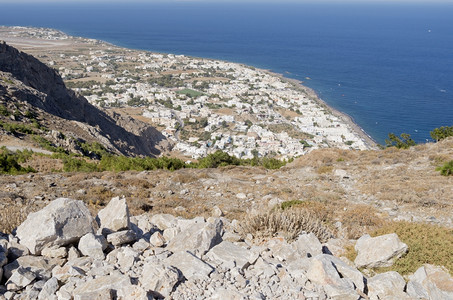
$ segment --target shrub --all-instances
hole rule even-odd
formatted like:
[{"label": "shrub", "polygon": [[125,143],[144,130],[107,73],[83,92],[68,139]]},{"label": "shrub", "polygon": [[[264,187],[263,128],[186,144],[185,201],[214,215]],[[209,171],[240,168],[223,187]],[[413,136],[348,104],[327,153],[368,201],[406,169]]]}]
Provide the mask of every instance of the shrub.
[{"label": "shrub", "polygon": [[441,175],[446,176],[448,176],[453,175],[453,160],[452,160],[448,162],[443,165],[435,169],[438,171],[440,171]]},{"label": "shrub", "polygon": [[437,142],[448,137],[453,136],[453,126],[443,126],[439,128],[436,128],[432,131],[430,133],[431,138]]},{"label": "shrub", "polygon": [[33,168],[29,167],[23,167],[19,164],[19,160],[23,160],[24,156],[23,158],[19,153],[19,155],[6,150],[2,148],[3,153],[0,153],[0,174],[20,174],[32,172],[36,172]]},{"label": "shrub", "polygon": [[0,115],[7,116],[9,116],[10,113],[9,112],[7,108],[8,107],[3,106],[5,105],[0,105]]},{"label": "shrub", "polygon": [[434,225],[414,223],[404,222],[393,222],[375,231],[371,236],[376,236],[391,233],[396,233],[402,241],[408,245],[408,254],[395,261],[393,266],[381,269],[377,271],[383,271],[394,270],[402,274],[409,274],[414,272],[424,264],[431,264],[441,266],[445,266],[453,275],[453,229],[450,229]]},{"label": "shrub", "polygon": [[198,164],[198,168],[215,168],[230,165],[240,165],[241,161],[237,158],[233,156],[230,156],[229,154],[219,150],[214,153],[210,154],[207,156],[199,160]]},{"label": "shrub", "polygon": [[396,136],[393,132],[388,134],[389,139],[385,139],[386,147],[395,147],[399,149],[407,149],[412,146],[416,146],[416,142],[411,138],[409,134],[405,133],[401,133],[400,137]]},{"label": "shrub", "polygon": [[289,200],[291,201],[286,201],[282,203],[281,202],[280,208],[283,210],[290,208],[294,206],[300,205],[304,202],[300,200]]},{"label": "shrub", "polygon": [[96,163],[90,163],[86,161],[83,159],[75,158],[70,156],[66,156],[63,160],[63,171],[68,172],[94,172],[99,171],[98,167]]},{"label": "shrub", "polygon": [[7,131],[8,131],[15,135],[15,134],[19,133],[28,134],[34,134],[35,132],[28,126],[24,124],[5,123],[0,121],[0,127],[1,127]]},{"label": "shrub", "polygon": [[264,238],[276,236],[281,234],[289,241],[293,240],[303,232],[311,233],[315,234],[320,241],[324,242],[333,236],[329,229],[316,216],[306,209],[286,209],[284,210],[279,209],[266,212],[254,214],[247,217],[242,224],[242,234],[245,235],[250,233],[256,238]]}]

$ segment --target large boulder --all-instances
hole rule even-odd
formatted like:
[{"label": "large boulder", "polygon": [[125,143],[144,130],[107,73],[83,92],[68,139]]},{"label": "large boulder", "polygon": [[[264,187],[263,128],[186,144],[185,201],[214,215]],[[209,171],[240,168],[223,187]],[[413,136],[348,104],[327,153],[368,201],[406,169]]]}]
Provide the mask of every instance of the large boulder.
[{"label": "large boulder", "polygon": [[354,262],[358,268],[365,267],[375,268],[380,267],[388,267],[392,265],[395,260],[407,252],[408,248],[406,244],[401,242],[396,233],[393,233],[372,238],[368,235],[363,236],[356,242],[355,249],[358,254]]},{"label": "large boulder", "polygon": [[182,274],[186,279],[190,280],[194,278],[205,280],[209,278],[209,274],[213,272],[214,268],[192,254],[188,252],[182,251],[184,252],[179,252],[172,255],[164,261],[164,265],[169,265],[175,267],[182,272]]},{"label": "large boulder", "polygon": [[249,265],[254,263],[257,259],[258,255],[247,249],[227,241],[223,241],[214,247],[205,255],[217,265],[222,265],[230,269],[237,267],[241,269],[245,268]]},{"label": "large boulder", "polygon": [[114,274],[112,275],[102,276],[92,279],[81,285],[76,288],[73,292],[74,300],[95,299],[104,299],[103,296],[108,295],[113,297],[108,299],[114,299],[114,295],[122,294],[122,290],[131,286],[131,280],[129,276],[118,274]]},{"label": "large boulder", "polygon": [[76,242],[85,234],[96,230],[91,214],[85,204],[81,201],[65,198],[60,198],[53,201],[43,209],[35,213],[30,214],[24,222],[17,228],[16,235],[20,240],[20,244],[24,245],[29,249],[32,254],[39,255],[44,248],[56,245],[62,246]]},{"label": "large boulder", "polygon": [[404,291],[406,283],[403,277],[398,273],[394,271],[389,271],[391,272],[382,273],[374,276],[367,281],[368,291],[368,295],[370,300],[386,299],[393,300],[411,299]]},{"label": "large boulder", "polygon": [[143,267],[143,271],[139,279],[141,285],[144,289],[153,293],[156,298],[168,297],[173,290],[177,283],[182,279],[182,275],[177,269],[173,267],[169,267],[158,264],[152,261],[148,261]]},{"label": "large boulder", "polygon": [[409,281],[407,285],[407,293],[412,297],[418,299],[437,299],[442,300],[453,299],[453,279],[446,270],[441,267],[430,265],[427,264],[419,268],[413,275],[409,276]]},{"label": "large boulder", "polygon": [[219,219],[215,219],[210,222],[202,223],[195,223],[190,227],[177,234],[167,245],[166,249],[172,251],[172,252],[189,251],[198,257],[200,257],[206,253],[211,248],[221,242],[221,237],[223,230],[223,222]]},{"label": "large boulder", "polygon": [[338,290],[347,291],[351,294],[356,294],[354,284],[352,280],[343,277],[339,274],[337,269],[335,265],[332,261],[331,257],[322,254],[315,257],[311,258],[309,267],[307,273],[307,278],[313,283],[318,284],[324,286],[332,286],[332,292],[338,293]]},{"label": "large boulder", "polygon": [[130,219],[128,206],[125,198],[116,197],[111,199],[111,200],[105,208],[99,211],[96,220],[103,234],[107,234],[124,229],[130,229]]}]

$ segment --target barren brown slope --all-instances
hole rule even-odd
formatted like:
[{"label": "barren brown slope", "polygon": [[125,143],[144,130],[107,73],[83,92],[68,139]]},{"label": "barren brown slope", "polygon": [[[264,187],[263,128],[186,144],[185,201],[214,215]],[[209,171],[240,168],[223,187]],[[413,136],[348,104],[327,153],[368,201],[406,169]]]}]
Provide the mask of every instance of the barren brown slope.
[{"label": "barren brown slope", "polygon": [[436,166],[453,158],[453,138],[434,144],[420,145],[407,150],[390,149],[371,151],[356,151],[332,149],[316,150],[278,170],[272,171],[261,168],[243,167],[229,167],[214,169],[183,169],[173,172],[168,171],[81,173],[38,174],[0,177],[0,192],[4,203],[10,203],[41,206],[49,201],[62,196],[85,200],[95,211],[105,205],[111,197],[125,195],[134,214],[147,211],[151,213],[166,212],[191,217],[210,214],[213,206],[218,205],[229,218],[242,218],[249,210],[265,210],[283,201],[300,200],[317,211],[333,225],[338,220],[345,226],[356,227],[350,234],[357,235],[364,231],[377,220],[404,220],[453,227],[453,177],[442,176],[435,170]]}]

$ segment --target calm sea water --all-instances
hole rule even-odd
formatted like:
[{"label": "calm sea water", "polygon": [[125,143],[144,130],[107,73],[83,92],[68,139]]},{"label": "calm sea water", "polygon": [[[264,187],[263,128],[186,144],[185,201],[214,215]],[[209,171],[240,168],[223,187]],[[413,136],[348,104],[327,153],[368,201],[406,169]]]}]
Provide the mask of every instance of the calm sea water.
[{"label": "calm sea water", "polygon": [[312,88],[330,105],[350,115],[374,139],[382,144],[389,132],[411,134],[415,140],[422,142],[429,138],[429,131],[440,126],[453,124],[453,4],[246,4],[171,3],[167,4],[86,4],[0,4],[0,25],[24,25],[56,28],[72,35],[101,39],[125,47],[219,59],[243,63],[281,73],[288,77],[303,80],[304,84]]}]

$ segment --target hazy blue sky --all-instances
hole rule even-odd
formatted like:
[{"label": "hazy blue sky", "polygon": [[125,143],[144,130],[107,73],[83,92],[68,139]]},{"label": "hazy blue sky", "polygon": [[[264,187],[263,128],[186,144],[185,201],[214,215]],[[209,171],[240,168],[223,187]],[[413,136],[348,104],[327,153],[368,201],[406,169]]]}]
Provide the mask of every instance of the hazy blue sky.
[{"label": "hazy blue sky", "polygon": [[0,0],[0,3],[110,3],[114,2],[121,3],[128,3],[137,2],[141,3],[164,2],[186,2],[184,3],[196,2],[217,3],[221,2],[226,3],[230,2],[243,3],[247,2],[252,3],[261,3],[265,2],[270,3],[279,3],[286,2],[290,3],[319,2],[343,3],[347,2],[368,3],[412,3],[435,3],[433,2],[442,3],[453,3],[453,0]]}]

